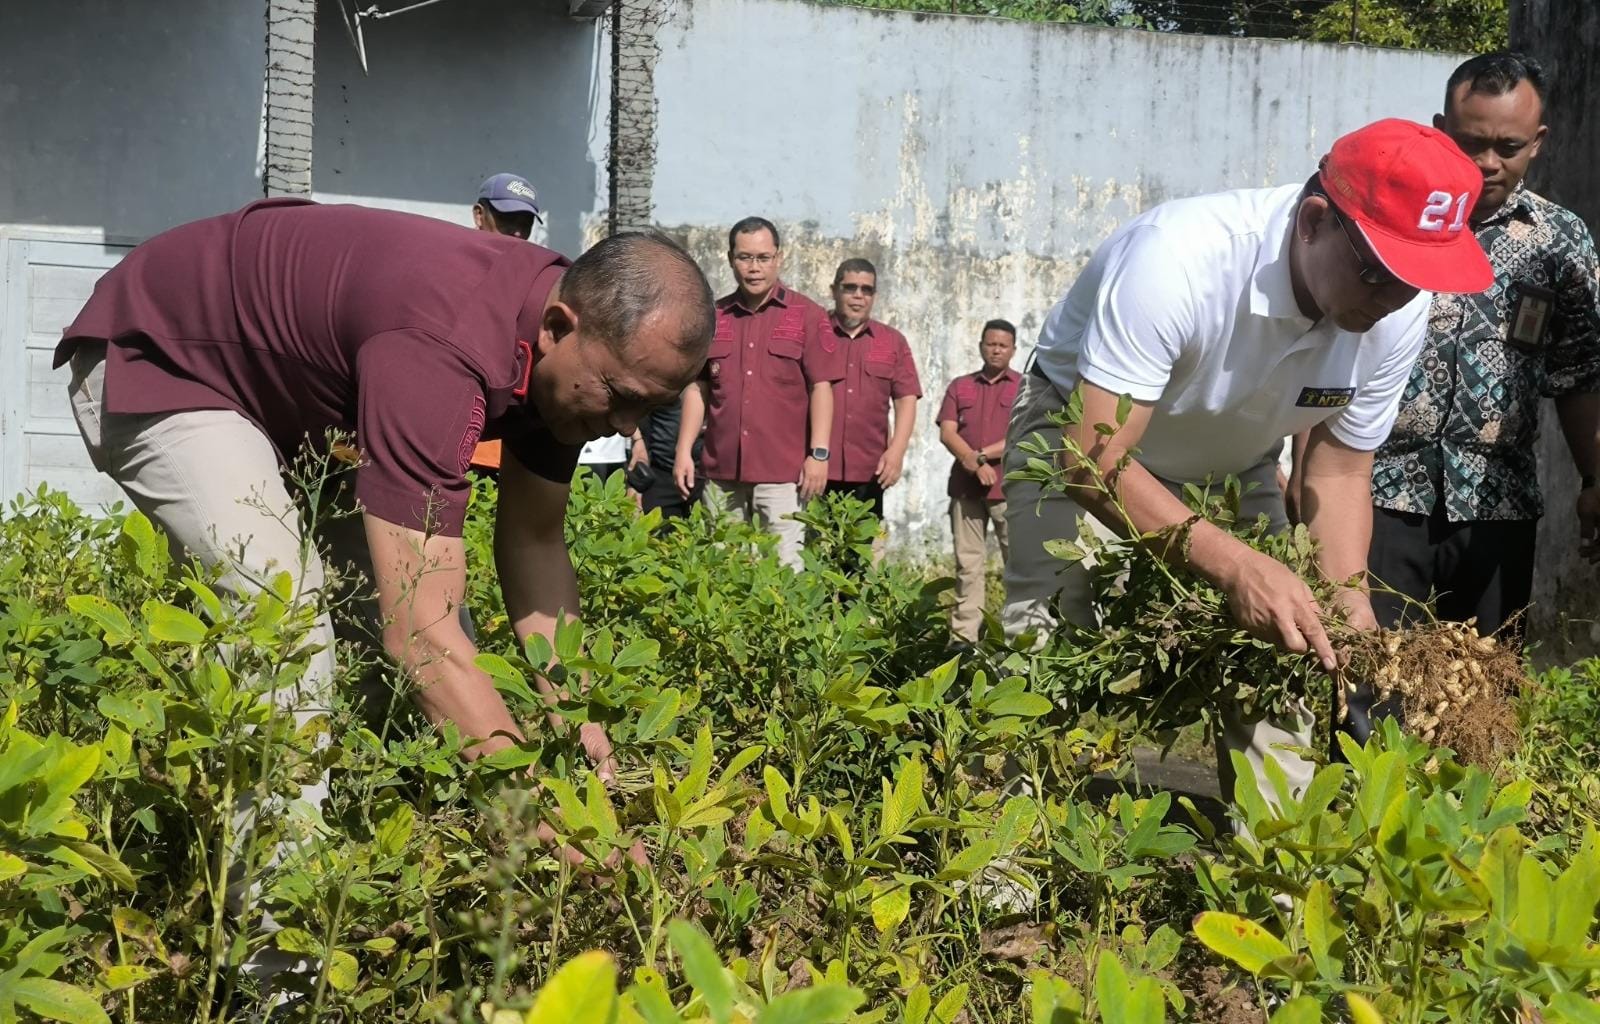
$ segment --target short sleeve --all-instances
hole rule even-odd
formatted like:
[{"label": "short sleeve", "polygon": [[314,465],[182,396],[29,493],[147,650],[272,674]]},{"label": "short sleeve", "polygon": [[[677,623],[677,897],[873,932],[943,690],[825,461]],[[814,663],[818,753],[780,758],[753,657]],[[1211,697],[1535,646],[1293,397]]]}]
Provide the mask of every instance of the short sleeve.
[{"label": "short sleeve", "polygon": [[529,471],[542,478],[557,484],[570,485],[575,472],[582,446],[561,444],[543,424],[530,414],[513,413],[514,419],[504,437],[505,448]]},{"label": "short sleeve", "polygon": [[922,393],[919,377],[911,349],[906,339],[902,336],[898,337],[899,349],[895,375],[891,387],[891,397],[896,399],[911,396],[920,397]]},{"label": "short sleeve", "polygon": [[484,424],[484,392],[482,383],[460,355],[445,342],[424,332],[403,330],[373,336],[358,350],[356,371],[357,445],[363,460],[356,474],[356,495],[365,512],[405,528],[447,536],[461,535],[469,491],[465,475]]},{"label": "short sleeve", "polygon": [[804,347],[802,351],[802,370],[808,385],[820,382],[836,382],[844,379],[847,371],[847,354],[843,345],[839,343],[828,323],[822,308],[812,303],[806,311],[804,323]]},{"label": "short sleeve", "polygon": [[[1370,378],[1359,383],[1353,401],[1337,415],[1327,421],[1330,432],[1342,443],[1358,451],[1376,451],[1387,438],[1395,422],[1404,390],[1425,343],[1428,329],[1427,315],[1433,299],[1432,293],[1423,292],[1390,316],[1396,321],[1388,350]],[[1389,317],[1381,322],[1388,328]]]},{"label": "short sleeve", "polygon": [[937,424],[947,421],[959,423],[959,417],[957,397],[957,381],[952,381],[945,392],[936,420]]},{"label": "short sleeve", "polygon": [[1136,400],[1150,402],[1161,398],[1184,346],[1191,340],[1195,327],[1194,304],[1182,258],[1183,247],[1158,228],[1147,225],[1136,227],[1108,243],[1104,264],[1079,348],[1078,371],[1082,378],[1112,393],[1129,395]]}]

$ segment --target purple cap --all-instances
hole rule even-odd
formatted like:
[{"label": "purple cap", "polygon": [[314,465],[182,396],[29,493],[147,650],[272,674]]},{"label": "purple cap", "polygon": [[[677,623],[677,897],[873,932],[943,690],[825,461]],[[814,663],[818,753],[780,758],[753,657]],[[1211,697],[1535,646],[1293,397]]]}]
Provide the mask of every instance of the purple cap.
[{"label": "purple cap", "polygon": [[498,173],[485,180],[479,189],[478,200],[486,202],[496,211],[502,213],[529,213],[542,222],[534,188],[525,178],[511,173]]}]

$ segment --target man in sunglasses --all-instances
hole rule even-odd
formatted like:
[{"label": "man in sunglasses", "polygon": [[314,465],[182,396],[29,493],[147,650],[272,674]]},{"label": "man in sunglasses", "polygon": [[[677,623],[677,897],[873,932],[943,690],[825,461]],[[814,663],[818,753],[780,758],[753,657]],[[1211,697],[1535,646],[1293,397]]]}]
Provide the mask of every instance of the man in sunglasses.
[{"label": "man in sunglasses", "polygon": [[[1314,655],[1328,671],[1336,655],[1321,620],[1334,612],[1361,628],[1376,625],[1365,582],[1372,519],[1370,484],[1373,452],[1386,437],[1426,330],[1427,291],[1477,292],[1492,283],[1490,267],[1466,223],[1482,187],[1482,175],[1442,132],[1413,123],[1386,119],[1339,138],[1307,184],[1223,193],[1168,202],[1137,217],[1102,245],[1042,329],[1035,362],[1017,395],[1007,439],[1005,469],[1019,470],[1028,458],[1020,443],[1057,430],[1048,419],[1080,390],[1084,415],[1065,431],[1110,477],[1116,501],[1084,487],[1068,495],[1009,479],[1005,485],[1010,538],[1004,619],[1011,633],[1051,627],[1057,615],[1083,625],[1094,621],[1087,570],[1080,565],[1065,570],[1043,547],[1051,539],[1075,540],[1080,511],[1121,534],[1185,528],[1191,519],[1182,488],[1236,475],[1246,487],[1241,514],[1287,526],[1274,458],[1283,436],[1310,431],[1302,473],[1302,518],[1321,547],[1320,571],[1345,585],[1333,609],[1324,609],[1296,573],[1205,521],[1195,522],[1165,556],[1222,589],[1241,628],[1290,652]],[[1303,710],[1282,720],[1245,721],[1232,708],[1219,708],[1218,751],[1223,793],[1234,792],[1229,751],[1241,751],[1258,771],[1272,757],[1297,789],[1309,780],[1313,765],[1274,746],[1308,746],[1311,720]],[[1132,400],[1123,423],[1107,436],[1095,426],[1116,423],[1123,395]],[[1120,473],[1114,467],[1130,452],[1136,456]]]},{"label": "man in sunglasses", "polygon": [[[877,278],[874,264],[863,258],[850,258],[839,264],[831,289],[835,306],[822,330],[831,332],[845,359],[845,377],[834,390],[834,412],[831,436],[835,457],[828,460],[828,493],[848,493],[871,505],[876,516],[883,518],[885,491],[899,481],[915,421],[916,405],[922,393],[917,371],[907,339],[897,330],[872,318]],[[890,428],[890,409],[894,412],[892,435]]]}]

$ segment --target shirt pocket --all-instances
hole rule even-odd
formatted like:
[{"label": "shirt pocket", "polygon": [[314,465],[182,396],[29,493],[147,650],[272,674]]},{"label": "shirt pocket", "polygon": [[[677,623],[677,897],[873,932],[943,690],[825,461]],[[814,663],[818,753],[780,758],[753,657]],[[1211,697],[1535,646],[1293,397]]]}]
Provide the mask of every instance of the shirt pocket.
[{"label": "shirt pocket", "polygon": [[801,386],[805,382],[801,364],[804,348],[804,338],[797,332],[792,333],[781,328],[769,338],[766,366],[767,377],[772,383],[785,386]]},{"label": "shirt pocket", "polygon": [[874,387],[887,391],[891,389],[896,375],[896,365],[892,359],[887,361],[877,361],[870,358],[862,363],[864,373],[867,378],[871,378],[871,382],[864,379],[863,384],[870,387]]},{"label": "shirt pocket", "polygon": [[714,339],[708,350],[703,376],[715,389],[724,387],[723,378],[730,370],[727,360],[733,355],[736,349],[736,341],[730,338],[726,340]]}]

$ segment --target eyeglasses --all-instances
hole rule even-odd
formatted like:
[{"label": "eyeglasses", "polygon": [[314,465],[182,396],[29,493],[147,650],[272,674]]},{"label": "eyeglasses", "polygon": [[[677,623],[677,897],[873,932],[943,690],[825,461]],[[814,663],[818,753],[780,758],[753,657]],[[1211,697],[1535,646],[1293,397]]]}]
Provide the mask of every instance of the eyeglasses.
[{"label": "eyeglasses", "polygon": [[764,266],[772,263],[778,257],[773,253],[763,253],[759,254],[745,253],[738,253],[733,255],[733,260],[742,265],[749,265],[753,264]]},{"label": "eyeglasses", "polygon": [[1364,284],[1375,287],[1385,286],[1395,283],[1398,279],[1384,267],[1374,265],[1363,256],[1348,228],[1346,220],[1336,205],[1328,198],[1329,208],[1340,227],[1360,267],[1359,278]]},{"label": "eyeglasses", "polygon": [[875,285],[852,282],[836,285],[844,294],[859,294],[865,296],[874,296],[876,290]]}]

